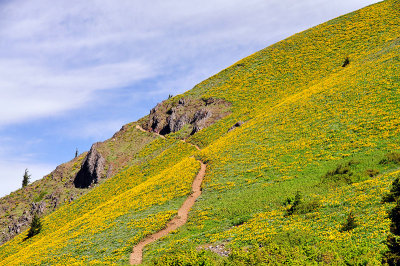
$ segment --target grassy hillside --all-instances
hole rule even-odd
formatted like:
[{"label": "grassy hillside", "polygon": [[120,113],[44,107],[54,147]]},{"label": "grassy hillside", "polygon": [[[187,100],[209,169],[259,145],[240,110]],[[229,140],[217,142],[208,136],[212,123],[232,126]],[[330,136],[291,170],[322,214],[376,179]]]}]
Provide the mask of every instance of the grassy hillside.
[{"label": "grassy hillside", "polygon": [[[172,218],[190,191],[191,182],[200,168],[198,159],[208,164],[202,194],[193,207],[187,224],[166,237],[145,247],[144,262],[148,264],[186,263],[235,264],[276,263],[305,264],[329,263],[338,264],[380,264],[389,228],[389,221],[386,213],[393,205],[381,203],[382,196],[388,191],[391,183],[400,173],[400,165],[395,161],[388,160],[388,153],[400,152],[398,111],[400,107],[400,32],[399,1],[388,0],[338,18],[296,35],[249,56],[201,83],[183,95],[190,98],[221,98],[231,103],[231,114],[188,138],[186,143],[178,140],[179,132],[169,135],[165,139],[157,137],[138,147],[133,159],[120,161],[127,167],[116,170],[112,177],[77,200],[67,204],[43,219],[43,232],[24,242],[25,232],[0,247],[0,265],[48,264],[127,264],[132,247],[148,234],[158,231]],[[349,231],[341,231],[350,212],[355,216],[357,227]],[[122,158],[128,149],[111,150],[109,156],[115,160]],[[242,120],[243,125],[228,132],[229,127]],[[296,196],[301,197],[300,204],[293,204]],[[228,257],[220,256],[222,250],[230,253]],[[196,144],[203,150],[197,151],[190,143]],[[124,147],[117,139],[112,145]],[[167,101],[174,101],[183,96],[178,96]],[[343,67],[346,57],[350,63]]]}]

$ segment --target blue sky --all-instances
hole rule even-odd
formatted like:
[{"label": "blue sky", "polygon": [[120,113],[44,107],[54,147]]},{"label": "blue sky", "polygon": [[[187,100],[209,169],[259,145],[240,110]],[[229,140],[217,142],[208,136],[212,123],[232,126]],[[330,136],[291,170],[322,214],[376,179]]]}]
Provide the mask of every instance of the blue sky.
[{"label": "blue sky", "polygon": [[289,36],[333,18],[379,1],[357,0],[267,0],[192,0],[188,1],[168,0],[139,1],[135,0],[97,1],[51,0],[25,1],[0,1],[0,197],[20,188],[25,167],[29,170],[34,181],[51,172],[56,166],[73,158],[76,147],[81,152],[88,150],[92,143],[109,138],[125,124],[146,115],[151,108],[170,94],[176,95],[190,89],[198,83],[244,57]]}]

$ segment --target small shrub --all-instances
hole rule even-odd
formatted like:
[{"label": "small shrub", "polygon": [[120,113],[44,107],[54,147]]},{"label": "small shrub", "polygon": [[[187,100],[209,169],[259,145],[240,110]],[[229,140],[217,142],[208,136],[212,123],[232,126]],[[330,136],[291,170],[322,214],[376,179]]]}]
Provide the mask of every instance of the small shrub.
[{"label": "small shrub", "polygon": [[348,184],[354,183],[353,182],[353,173],[351,170],[350,166],[357,164],[357,162],[353,161],[349,161],[348,163],[344,164],[340,164],[333,170],[329,171],[322,177],[323,181],[328,182],[339,182],[343,181]]},{"label": "small shrub", "polygon": [[289,197],[287,198],[282,202],[282,206],[287,206],[291,204],[294,200],[293,198]]},{"label": "small shrub", "polygon": [[400,179],[398,178],[396,178],[393,182],[391,187],[390,192],[383,196],[382,201],[384,203],[393,202],[397,201],[397,200],[400,196]]},{"label": "small shrub", "polygon": [[396,265],[400,265],[400,200],[399,202],[398,200],[396,205],[393,209],[388,212],[389,215],[388,215],[391,221],[390,228],[390,233],[387,237],[387,239],[386,244],[389,250],[384,253],[383,255],[382,262],[383,264]]},{"label": "small shrub", "polygon": [[382,264],[387,265],[385,264],[392,265],[400,265],[400,238],[391,234],[387,236],[387,238],[386,243],[389,250],[384,253],[382,261]]},{"label": "small shrub", "polygon": [[346,57],[343,63],[342,67],[347,67],[345,66],[349,65],[350,61],[348,57]]},{"label": "small shrub", "polygon": [[394,152],[393,152],[386,154],[386,155],[379,163],[379,164],[383,164],[396,163],[396,164],[400,163],[400,153]]},{"label": "small shrub", "polygon": [[339,230],[342,232],[348,231],[352,230],[357,227],[357,224],[353,212],[350,212],[348,215],[346,222],[343,225],[342,223],[342,228]]},{"label": "small shrub", "polygon": [[317,210],[318,210],[321,204],[320,204],[319,200],[315,199],[314,200],[307,202],[302,202],[297,208],[296,212],[300,214],[304,214],[316,211]]},{"label": "small shrub", "polygon": [[34,198],[34,202],[38,202],[40,201],[48,194],[47,191],[42,191],[38,196]]},{"label": "small shrub", "polygon": [[286,216],[289,216],[293,214],[297,209],[301,203],[302,201],[302,197],[299,191],[297,191],[295,197],[293,201],[293,203],[289,209],[287,211]]},{"label": "small shrub", "polygon": [[320,207],[320,203],[317,199],[308,202],[304,201],[303,200],[301,195],[300,192],[297,192],[294,198],[294,200],[289,199],[291,198],[286,199],[292,202],[292,203],[291,207],[287,209],[285,216],[289,216],[295,214],[295,213],[300,214],[304,214],[315,211]]},{"label": "small shrub", "polygon": [[370,177],[374,177],[378,175],[379,173],[379,171],[375,169],[367,169],[365,172],[366,175]]},{"label": "small shrub", "polygon": [[234,226],[239,226],[243,224],[248,221],[250,217],[246,216],[241,216],[243,217],[238,217],[232,220],[231,224]]},{"label": "small shrub", "polygon": [[400,201],[397,201],[397,203],[395,207],[388,212],[388,216],[391,221],[390,228],[390,232],[395,235],[400,236]]}]

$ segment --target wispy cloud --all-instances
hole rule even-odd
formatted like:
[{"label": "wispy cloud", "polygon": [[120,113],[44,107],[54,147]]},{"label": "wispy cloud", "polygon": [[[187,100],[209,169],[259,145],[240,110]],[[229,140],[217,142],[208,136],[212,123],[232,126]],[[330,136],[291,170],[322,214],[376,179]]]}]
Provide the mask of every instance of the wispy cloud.
[{"label": "wispy cloud", "polygon": [[[337,14],[327,7],[337,7],[356,8],[362,3],[375,1],[337,1],[330,5],[321,0],[296,2],[290,0],[276,1],[251,0],[247,1],[231,0],[206,1],[202,0],[184,1],[173,0],[169,1],[75,1],[20,1],[8,1],[0,6],[0,92],[2,96],[0,100],[0,126],[29,119],[52,115],[65,111],[78,108],[89,102],[96,91],[117,89],[122,86],[134,85],[137,81],[166,74],[175,68],[186,66],[182,76],[192,76],[191,83],[200,81],[195,73],[200,69],[208,67],[212,72],[222,65],[226,66],[243,56],[248,52],[260,48],[281,38],[310,26]],[[178,77],[183,82],[175,86],[190,90],[188,79]],[[238,57],[232,54],[238,47],[250,47],[241,50]],[[315,17],[310,18],[311,12]],[[174,80],[167,80],[170,84]],[[210,58],[214,60],[211,65]]]}]

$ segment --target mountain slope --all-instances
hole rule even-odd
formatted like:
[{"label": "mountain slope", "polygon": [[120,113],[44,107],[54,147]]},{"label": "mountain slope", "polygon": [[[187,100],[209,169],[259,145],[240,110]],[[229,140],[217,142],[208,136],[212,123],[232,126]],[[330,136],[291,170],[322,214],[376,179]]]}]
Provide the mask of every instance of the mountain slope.
[{"label": "mountain slope", "polygon": [[[190,191],[191,182],[201,167],[197,160],[208,163],[202,193],[189,214],[188,223],[172,234],[146,247],[144,253],[144,263],[214,263],[253,264],[262,262],[303,264],[316,263],[354,264],[379,263],[389,228],[386,212],[391,206],[380,202],[395,177],[399,176],[398,165],[394,163],[380,163],[387,153],[400,151],[398,114],[399,106],[400,32],[399,1],[387,0],[338,18],[296,35],[249,56],[198,85],[183,95],[168,99],[164,104],[176,104],[179,99],[222,99],[231,103],[229,115],[192,135],[183,134],[184,128],[163,138],[158,137],[140,148],[134,160],[108,180],[78,199],[62,207],[44,218],[43,232],[24,242],[25,232],[0,247],[0,263],[6,265],[23,264],[127,264],[132,247],[147,235],[160,230],[175,214]],[[340,230],[350,212],[354,213],[359,226],[345,233]],[[303,201],[299,208],[290,215],[289,211],[298,190]],[[241,126],[228,130],[239,121],[244,122]],[[143,125],[148,121],[146,117],[136,123]],[[190,143],[198,145],[203,150],[197,151]],[[187,137],[186,143],[178,139],[183,136]],[[346,57],[350,63],[343,67]],[[229,257],[219,256],[228,253]]]}]

